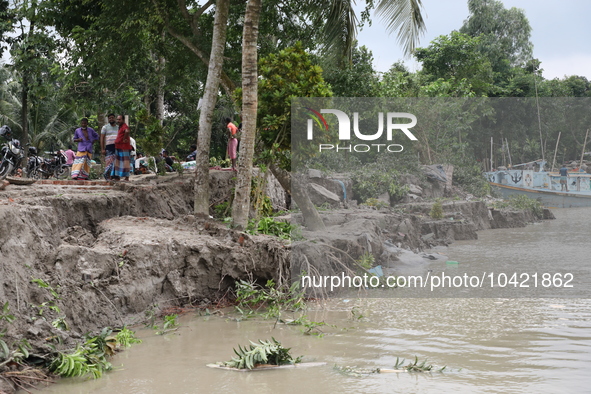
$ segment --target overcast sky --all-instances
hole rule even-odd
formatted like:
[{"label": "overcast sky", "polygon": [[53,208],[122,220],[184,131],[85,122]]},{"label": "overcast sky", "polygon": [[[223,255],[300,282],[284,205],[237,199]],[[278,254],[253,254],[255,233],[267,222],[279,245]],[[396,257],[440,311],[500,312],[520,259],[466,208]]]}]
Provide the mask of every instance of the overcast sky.
[{"label": "overcast sky", "polygon": [[[532,28],[531,39],[534,46],[534,57],[540,59],[544,77],[550,79],[573,75],[581,75],[591,79],[591,0],[501,0],[507,9],[516,7],[524,10]],[[430,41],[441,35],[446,35],[455,30],[459,30],[468,15],[467,0],[422,0],[427,32],[421,39],[420,47],[427,47]],[[404,59],[402,51],[396,41],[395,34],[388,35],[383,24],[377,19],[373,19],[372,27],[365,27],[359,32],[358,39],[360,45],[364,45],[373,52],[376,71],[386,72],[397,60],[404,60],[405,64],[413,71],[419,67],[418,63],[411,59]]]}]

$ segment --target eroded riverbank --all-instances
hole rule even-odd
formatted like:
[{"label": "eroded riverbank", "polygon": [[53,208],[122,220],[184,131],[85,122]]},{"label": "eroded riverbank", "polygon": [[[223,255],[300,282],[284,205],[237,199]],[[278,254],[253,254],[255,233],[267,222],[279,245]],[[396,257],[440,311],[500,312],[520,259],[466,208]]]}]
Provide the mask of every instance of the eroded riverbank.
[{"label": "eroded riverbank", "polygon": [[[7,304],[16,321],[1,323],[7,331],[3,339],[10,345],[25,337],[32,344],[31,354],[42,356],[49,351],[47,345],[54,339],[57,350],[70,348],[88,332],[95,332],[104,327],[129,325],[146,320],[145,312],[171,306],[206,304],[224,296],[237,279],[274,280],[279,283],[290,276],[290,245],[274,237],[254,236],[232,230],[217,221],[198,221],[192,215],[192,179],[164,178],[164,179],[105,187],[51,186],[46,187],[10,186],[0,194],[0,226],[2,263],[0,281],[0,301]],[[466,203],[455,202],[443,205],[446,212],[455,216],[433,221],[424,214],[429,204],[409,204],[407,213],[366,210],[327,211],[322,214],[329,228],[353,223],[350,240],[338,241],[343,249],[358,247],[360,254],[368,241],[376,243],[372,251],[379,258],[382,238],[389,237],[402,247],[414,250],[459,239],[473,239],[475,231],[494,226],[524,226],[529,219],[522,213],[495,213],[480,202]],[[69,330],[63,330],[51,324],[61,317],[68,322]],[[224,177],[220,182],[230,191],[231,184]],[[50,287],[43,287],[36,280],[41,280]],[[494,219],[499,214],[504,220]]]},{"label": "eroded riverbank", "polygon": [[[407,392],[432,393],[448,392],[467,393],[579,393],[587,391],[589,380],[587,372],[591,366],[591,301],[584,299],[521,298],[517,299],[450,298],[444,299],[334,299],[318,304],[311,304],[307,314],[310,320],[335,325],[320,327],[326,334],[322,337],[303,335],[301,326],[275,325],[275,320],[243,319],[233,310],[224,310],[225,316],[207,316],[191,313],[181,318],[181,327],[177,333],[163,337],[148,328],[137,331],[145,343],[115,357],[114,364],[123,367],[99,381],[64,380],[43,392],[66,394],[84,392],[102,393],[121,392],[163,393],[174,392],[241,392],[276,393],[294,389],[311,392],[376,393]],[[544,272],[564,272],[578,262],[585,264],[588,255],[586,218],[588,209],[556,211],[557,220],[539,223],[525,228],[497,229],[479,233],[479,239],[459,241],[444,249],[451,259],[460,261],[460,267],[468,266],[482,270]],[[209,369],[205,364],[231,359],[235,345],[276,337],[297,356],[304,355],[304,361],[324,361],[326,366],[311,369],[240,373]],[[341,373],[334,366],[348,366],[366,369],[392,368],[398,356],[413,361],[415,356],[436,366],[446,366],[445,372],[378,374],[353,376]],[[589,288],[591,276],[578,278],[577,284]],[[443,263],[432,261],[429,269]]]}]

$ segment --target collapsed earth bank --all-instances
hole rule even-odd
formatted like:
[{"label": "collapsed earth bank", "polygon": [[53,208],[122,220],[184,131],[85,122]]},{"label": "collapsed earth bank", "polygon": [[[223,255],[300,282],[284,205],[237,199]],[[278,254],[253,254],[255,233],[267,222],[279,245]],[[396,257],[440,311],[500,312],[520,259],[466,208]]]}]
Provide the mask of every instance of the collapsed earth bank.
[{"label": "collapsed earth bank", "polygon": [[[7,329],[2,339],[10,345],[25,337],[32,346],[31,354],[42,356],[51,342],[59,350],[69,348],[87,332],[95,332],[103,327],[131,325],[146,320],[146,315],[171,306],[207,304],[222,299],[239,279],[263,282],[271,278],[277,283],[289,281],[291,246],[278,238],[235,231],[216,220],[199,221],[193,215],[193,178],[187,177],[163,177],[110,186],[37,185],[8,187],[0,193],[0,307],[6,303],[15,320],[9,323],[0,319],[0,329]],[[536,218],[524,212],[511,213],[489,210],[483,202],[455,202],[444,204],[445,217],[440,220],[432,220],[425,213],[430,207],[430,203],[410,204],[397,212],[360,209],[328,211],[322,213],[327,229],[323,241],[356,257],[369,250],[380,264],[386,240],[404,248],[416,250],[461,239],[475,239],[477,229],[523,226]],[[232,185],[232,174],[212,172],[211,200],[221,202],[230,196]],[[265,192],[277,207],[285,207],[276,181],[270,183]],[[64,330],[51,324],[58,319],[66,320],[69,330]]]}]

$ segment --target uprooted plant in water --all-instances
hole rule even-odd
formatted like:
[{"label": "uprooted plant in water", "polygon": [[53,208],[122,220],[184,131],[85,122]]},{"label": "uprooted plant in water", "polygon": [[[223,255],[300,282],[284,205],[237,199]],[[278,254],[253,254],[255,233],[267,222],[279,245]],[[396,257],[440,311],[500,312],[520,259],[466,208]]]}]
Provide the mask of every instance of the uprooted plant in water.
[{"label": "uprooted plant in water", "polygon": [[84,344],[78,346],[71,352],[57,352],[57,355],[49,365],[49,370],[57,375],[64,377],[69,377],[84,376],[90,373],[94,379],[100,378],[104,372],[112,369],[112,365],[107,359],[114,355],[117,350],[129,347],[135,343],[141,343],[141,341],[135,337],[134,332],[124,327],[120,332],[114,335],[112,330],[108,328],[104,328],[98,336],[88,336]]},{"label": "uprooted plant in water", "polygon": [[268,318],[279,318],[284,311],[299,311],[305,309],[306,305],[303,293],[297,289],[299,285],[296,281],[290,288],[277,286],[273,280],[268,280],[264,287],[252,282],[241,280],[236,283],[236,292],[238,305],[235,307],[242,315],[251,316],[264,309],[263,317]]},{"label": "uprooted plant in water", "polygon": [[234,368],[243,369],[252,369],[259,365],[285,365],[298,363],[301,361],[301,357],[294,358],[290,353],[291,348],[284,348],[281,343],[274,338],[269,341],[259,340],[258,344],[251,341],[250,345],[243,347],[239,345],[238,350],[234,349],[236,356],[229,361],[218,363],[218,365]]},{"label": "uprooted plant in water", "polygon": [[[33,388],[39,382],[51,382],[47,370],[56,375],[63,377],[73,377],[90,375],[94,378],[100,378],[104,372],[113,369],[109,359],[118,350],[129,347],[136,342],[140,344],[141,340],[137,339],[134,332],[125,327],[116,334],[109,328],[104,328],[100,334],[96,336],[87,335],[84,344],[79,344],[73,349],[59,352],[54,345],[49,345],[52,351],[48,356],[39,358],[31,354],[31,346],[25,338],[12,343],[2,338],[6,335],[6,328],[0,332],[0,378],[10,382],[16,387],[25,391],[29,388]],[[15,320],[6,301],[0,314],[0,319],[10,324]],[[46,360],[44,365],[27,365],[31,356],[36,359]]]}]

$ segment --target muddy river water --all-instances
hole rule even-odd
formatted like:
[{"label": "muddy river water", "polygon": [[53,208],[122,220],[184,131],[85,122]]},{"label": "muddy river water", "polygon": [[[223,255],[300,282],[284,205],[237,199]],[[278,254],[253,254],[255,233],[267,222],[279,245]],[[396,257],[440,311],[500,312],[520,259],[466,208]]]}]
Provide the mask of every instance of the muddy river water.
[{"label": "muddy river water", "polygon": [[[343,298],[312,305],[308,315],[313,321],[323,321],[333,326],[323,328],[326,334],[322,337],[303,335],[300,328],[281,325],[274,327],[273,322],[257,320],[235,321],[232,314],[207,316],[184,315],[178,332],[162,336],[149,329],[137,329],[143,343],[117,355],[112,361],[116,369],[97,380],[63,379],[57,384],[40,391],[47,393],[271,393],[297,392],[308,393],[577,393],[591,392],[591,298],[567,298],[451,298],[367,299]],[[456,242],[443,251],[453,261],[485,268],[518,260],[534,270],[542,259],[545,271],[554,266],[558,268],[573,261],[588,262],[591,250],[588,223],[591,218],[591,209],[555,210],[556,219],[518,229],[488,230],[479,233],[479,240]],[[242,373],[208,368],[205,364],[231,359],[233,346],[271,337],[278,339],[296,355],[304,355],[304,361],[324,361],[326,365],[313,368]],[[392,368],[398,356],[410,360],[416,356],[438,367],[447,366],[443,373],[388,373],[353,376],[341,373],[334,366],[353,366],[361,368]]]}]

